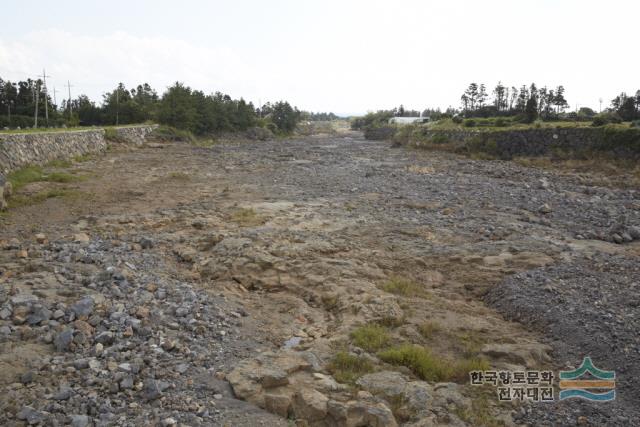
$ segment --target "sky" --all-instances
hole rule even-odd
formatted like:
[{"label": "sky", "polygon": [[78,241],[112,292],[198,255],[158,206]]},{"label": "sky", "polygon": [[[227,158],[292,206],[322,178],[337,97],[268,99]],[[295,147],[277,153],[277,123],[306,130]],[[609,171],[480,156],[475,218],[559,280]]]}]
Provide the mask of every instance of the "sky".
[{"label": "sky", "polygon": [[176,80],[207,93],[218,91],[256,103],[283,99],[308,111],[332,111],[346,116],[403,105],[412,109],[460,107],[460,96],[470,82],[484,83],[492,89],[498,81],[513,87],[534,82],[540,86],[564,85],[571,108],[589,106],[597,110],[602,97],[605,105],[620,92],[634,93],[640,86],[639,22],[640,4],[637,0],[497,0],[379,1],[289,0],[179,1],[115,0],[103,1],[71,0],[43,1],[3,1],[0,12],[0,78],[18,80],[39,76],[45,68],[50,94],[55,86],[57,100],[68,97],[67,81],[71,83],[72,98],[83,92],[99,102],[103,93],[114,88],[119,81],[130,87],[148,81],[160,94]]}]

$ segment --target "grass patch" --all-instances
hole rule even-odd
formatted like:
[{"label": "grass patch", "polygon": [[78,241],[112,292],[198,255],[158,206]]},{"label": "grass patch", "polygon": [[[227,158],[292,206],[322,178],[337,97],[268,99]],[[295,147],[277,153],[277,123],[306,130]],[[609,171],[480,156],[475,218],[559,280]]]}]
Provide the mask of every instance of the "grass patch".
[{"label": "grass patch", "polygon": [[118,143],[122,142],[126,142],[125,141],[118,133],[116,128],[105,128],[104,131],[105,140]]},{"label": "grass patch", "polygon": [[348,384],[354,385],[357,379],[366,374],[374,371],[374,365],[367,359],[342,351],[337,353],[328,365],[328,370],[338,382]]},{"label": "grass patch", "polygon": [[255,210],[251,208],[241,208],[236,211],[231,215],[231,219],[238,224],[242,226],[253,226],[261,224],[265,221],[263,218],[257,214]]},{"label": "grass patch", "polygon": [[72,166],[72,162],[68,160],[61,159],[57,159],[50,162],[46,165],[47,167],[56,168],[68,168]]},{"label": "grass patch", "polygon": [[434,337],[438,333],[442,331],[442,327],[437,323],[430,321],[422,324],[418,325],[418,330],[422,337],[426,339],[430,339]]},{"label": "grass patch", "polygon": [[423,293],[423,288],[417,283],[410,279],[397,276],[391,278],[380,286],[380,289],[393,294],[404,296],[415,296],[419,295]]},{"label": "grass patch", "polygon": [[191,143],[197,141],[193,134],[189,131],[185,130],[181,130],[170,126],[166,126],[162,125],[153,130],[150,136],[158,140],[168,142],[187,142]]},{"label": "grass patch", "polygon": [[40,166],[28,166],[8,175],[7,179],[12,183],[15,192],[16,191],[28,184],[35,182],[45,182],[68,183],[82,180],[82,177],[62,172],[54,172],[47,175]]},{"label": "grass patch", "polygon": [[79,176],[67,173],[59,172],[55,172],[43,176],[43,181],[49,182],[66,183],[81,181],[83,179]]},{"label": "grass patch", "polygon": [[453,412],[462,420],[473,426],[492,427],[501,427],[505,425],[503,421],[496,419],[491,410],[491,405],[489,396],[496,396],[492,393],[488,393],[482,390],[478,390],[475,387],[471,390],[477,390],[471,400],[471,408],[454,407]]},{"label": "grass patch", "polygon": [[44,191],[30,196],[18,195],[13,196],[7,201],[9,209],[12,209],[27,206],[41,203],[52,198],[77,198],[83,195],[81,192],[61,189],[51,189],[53,190]]},{"label": "grass patch", "polygon": [[172,172],[167,175],[167,177],[172,180],[185,181],[186,181],[190,180],[190,176],[186,173],[182,172]]},{"label": "grass patch", "polygon": [[217,144],[219,142],[213,138],[192,138],[194,139],[188,142],[192,145],[203,148],[209,148]]},{"label": "grass patch", "polygon": [[339,298],[337,294],[323,294],[321,297],[321,301],[326,311],[331,311],[337,308],[339,302]]},{"label": "grass patch", "polygon": [[90,154],[82,154],[84,155],[79,155],[74,157],[73,160],[74,162],[79,163],[85,162],[90,160],[93,159],[94,156]]},{"label": "grass patch", "polygon": [[391,328],[395,328],[403,325],[407,323],[406,317],[386,316],[377,321],[378,324],[384,327]]},{"label": "grass patch", "polygon": [[353,344],[369,352],[375,352],[387,346],[390,340],[390,337],[386,328],[382,326],[374,324],[369,324],[358,328],[351,333],[351,336]]},{"label": "grass patch", "polygon": [[489,369],[489,365],[485,360],[477,358],[453,361],[433,355],[430,351],[420,346],[406,344],[397,347],[382,351],[378,355],[380,359],[393,365],[405,366],[412,370],[416,376],[424,380],[437,382],[448,381],[465,382],[468,378],[469,372],[475,370],[485,370]]}]

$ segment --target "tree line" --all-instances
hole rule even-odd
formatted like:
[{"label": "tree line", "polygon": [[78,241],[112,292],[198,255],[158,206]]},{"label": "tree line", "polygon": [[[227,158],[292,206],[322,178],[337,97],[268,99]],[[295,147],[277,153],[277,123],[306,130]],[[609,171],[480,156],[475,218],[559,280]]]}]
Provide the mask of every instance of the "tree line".
[{"label": "tree line", "polygon": [[38,127],[121,125],[141,123],[151,121],[200,134],[242,131],[255,126],[266,127],[276,133],[291,133],[299,120],[332,120],[338,117],[332,113],[315,113],[300,111],[286,101],[268,102],[262,106],[256,107],[242,98],[234,99],[229,95],[218,92],[207,94],[178,82],[169,87],[161,96],[147,83],[130,88],[121,83],[111,91],[104,93],[100,105],[84,94],[70,100],[65,98],[58,105],[47,91],[42,80],[31,80],[13,82],[0,78],[0,128],[29,128],[35,125],[37,105]]},{"label": "tree line", "polygon": [[[577,111],[565,112],[570,107],[565,97],[565,89],[563,84],[551,89],[546,86],[539,87],[534,83],[523,85],[518,88],[506,86],[500,82],[492,89],[490,98],[486,85],[473,82],[467,88],[461,96],[461,113],[466,117],[483,117],[516,116],[520,121],[531,122],[537,119],[548,120],[559,120],[563,119],[576,120],[592,120],[603,111],[597,112],[589,107],[582,107]],[[610,106],[606,108],[601,117],[613,122],[620,121],[630,121],[640,119],[640,90],[637,90],[634,96],[630,96],[623,92],[611,101]]]},{"label": "tree line", "polygon": [[523,121],[531,122],[539,117],[546,120],[557,119],[569,106],[565,96],[565,89],[562,84],[555,88],[539,87],[534,83],[530,85],[523,85],[518,88],[506,86],[500,82],[491,90],[492,98],[490,98],[486,85],[472,82],[460,97],[463,114],[467,117],[522,116]]}]

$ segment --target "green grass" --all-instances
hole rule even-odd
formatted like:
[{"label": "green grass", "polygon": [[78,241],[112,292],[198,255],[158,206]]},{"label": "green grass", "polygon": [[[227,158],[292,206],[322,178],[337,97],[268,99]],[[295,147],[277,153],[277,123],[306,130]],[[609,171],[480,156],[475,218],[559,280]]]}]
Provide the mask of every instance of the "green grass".
[{"label": "green grass", "polygon": [[378,353],[378,357],[382,360],[393,365],[404,366],[412,370],[416,376],[424,380],[437,382],[448,381],[463,382],[467,380],[469,372],[475,370],[485,370],[489,369],[488,363],[484,360],[479,358],[467,359],[462,359],[453,361],[445,358],[434,355],[428,350],[423,347],[409,344],[405,344],[400,346],[388,349]]},{"label": "green grass", "polygon": [[9,209],[12,209],[41,203],[48,199],[55,198],[77,198],[85,194],[77,191],[58,189],[53,189],[51,190],[43,191],[30,196],[20,195],[13,195],[7,202]]},{"label": "green grass", "polygon": [[484,388],[472,387],[470,391],[472,393],[471,400],[471,407],[469,408],[457,407],[452,411],[462,420],[473,426],[486,427],[501,427],[506,424],[501,420],[496,419],[491,409],[490,399],[494,399],[495,395],[493,391],[482,389]]},{"label": "green grass", "polygon": [[357,379],[366,374],[374,371],[374,366],[368,359],[350,354],[344,351],[342,351],[337,353],[328,365],[328,370],[338,382],[348,384],[354,385]]},{"label": "green grass", "polygon": [[380,285],[380,289],[393,294],[404,296],[415,296],[419,295],[423,293],[423,288],[417,283],[410,279],[398,276],[396,276],[391,278],[387,281]]},{"label": "green grass", "polygon": [[68,168],[72,166],[72,161],[60,159],[56,160],[54,160],[50,162],[46,165],[47,167],[56,168]]},{"label": "green grass", "polygon": [[441,332],[442,328],[438,323],[433,322],[429,321],[422,324],[418,325],[418,331],[424,338],[429,339],[433,338],[437,333]]},{"label": "green grass", "polygon": [[182,172],[172,172],[167,175],[167,177],[172,180],[185,181],[186,181],[190,180],[190,176],[186,173]]},{"label": "green grass", "polygon": [[14,191],[16,191],[21,188],[30,183],[37,182],[47,182],[68,183],[82,180],[82,177],[62,172],[45,173],[41,167],[37,166],[27,166],[8,175],[7,178],[9,182],[13,185]]},{"label": "green grass", "polygon": [[231,215],[231,219],[238,224],[242,226],[253,226],[261,224],[265,221],[263,218],[257,214],[255,210],[251,208],[241,208],[236,211]]},{"label": "green grass", "polygon": [[369,324],[358,328],[351,333],[351,337],[353,344],[369,352],[375,352],[387,346],[390,341],[390,337],[386,328],[382,326],[374,324]]}]

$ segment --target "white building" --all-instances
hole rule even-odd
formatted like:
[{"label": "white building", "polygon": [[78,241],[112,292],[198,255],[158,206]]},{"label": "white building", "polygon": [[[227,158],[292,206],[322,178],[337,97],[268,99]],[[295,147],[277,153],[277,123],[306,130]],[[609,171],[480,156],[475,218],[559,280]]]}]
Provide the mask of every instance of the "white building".
[{"label": "white building", "polygon": [[398,124],[402,125],[416,123],[424,123],[429,121],[429,117],[425,117],[422,116],[418,117],[392,117],[389,121],[389,123],[394,124]]}]

